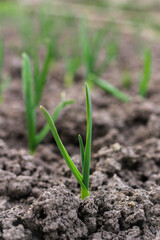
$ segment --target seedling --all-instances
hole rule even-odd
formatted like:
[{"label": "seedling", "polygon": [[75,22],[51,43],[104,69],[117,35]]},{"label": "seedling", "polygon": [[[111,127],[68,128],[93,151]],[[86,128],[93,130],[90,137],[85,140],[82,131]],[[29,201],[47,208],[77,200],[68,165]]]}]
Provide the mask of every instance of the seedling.
[{"label": "seedling", "polygon": [[[57,21],[57,17],[53,16],[54,15],[47,14],[47,9],[45,9],[46,5],[46,3],[41,3],[40,6],[38,18],[39,22],[38,20],[39,30],[38,35],[39,41],[41,41],[47,38],[52,39],[52,45],[53,53],[54,53],[52,57],[56,63],[59,56],[59,49],[58,45],[60,36],[60,34],[63,30],[63,26],[59,26],[60,24],[58,19]],[[46,6],[50,7],[52,6],[48,5]],[[54,28],[54,32],[53,30]]]},{"label": "seedling", "polygon": [[3,99],[3,93],[9,85],[10,83],[10,78],[8,77],[3,77],[2,70],[3,70],[4,58],[4,45],[2,40],[0,38],[0,103],[2,103]]},{"label": "seedling", "polygon": [[78,136],[79,140],[81,159],[82,170],[82,174],[78,171],[77,167],[74,164],[70,157],[61,140],[51,116],[50,115],[44,107],[40,106],[40,108],[46,119],[52,132],[53,136],[60,151],[68,166],[77,180],[81,187],[81,198],[83,199],[88,196],[89,196],[89,176],[90,166],[91,150],[92,130],[92,115],[91,102],[89,90],[87,84],[85,84],[86,94],[86,98],[87,118],[87,126],[86,139],[86,143],[85,147],[84,147],[82,139],[80,135]]},{"label": "seedling", "polygon": [[105,91],[108,92],[119,99],[126,102],[130,101],[130,97],[125,94],[119,90],[111,84],[106,81],[105,81],[100,78],[99,77],[112,61],[116,59],[117,55],[118,49],[116,42],[112,40],[107,46],[106,49],[106,53],[105,57],[101,63],[102,64],[98,65],[97,60],[98,59],[100,54],[101,48],[104,38],[104,31],[98,32],[94,37],[93,43],[90,42],[88,32],[87,34],[87,30],[86,23],[82,22],[80,30],[80,34],[82,53],[82,61],[85,67],[86,77],[87,80],[90,86],[91,85],[95,84],[99,87]]},{"label": "seedling", "polygon": [[152,61],[151,51],[148,49],[146,49],[144,55],[143,73],[141,79],[139,86],[139,93],[142,97],[146,97],[148,89],[148,87],[150,80],[151,75]]},{"label": "seedling", "polygon": [[[41,73],[38,67],[36,68],[35,73],[37,73],[37,76],[33,78],[31,67],[30,59],[28,55],[24,53],[23,56],[22,78],[23,80],[23,92],[25,105],[26,113],[26,123],[27,125],[28,141],[31,155],[32,154],[34,153],[37,146],[44,138],[47,134],[49,130],[49,127],[47,123],[37,135],[36,130],[36,109],[38,104],[40,103],[43,92],[45,85],[49,66],[50,58],[50,48],[49,46],[48,53],[44,62],[43,67]],[[65,100],[64,95],[60,103],[55,110],[55,111],[52,116],[53,121],[56,121],[62,109],[69,104],[73,103],[75,101],[71,100]]]},{"label": "seedling", "polygon": [[39,58],[37,54],[35,52],[34,57],[34,84],[33,88],[34,90],[35,100],[34,101],[36,106],[38,106],[43,93],[44,87],[46,83],[47,77],[49,72],[50,66],[52,62],[53,50],[52,46],[53,46],[50,40],[46,40],[46,56],[43,65],[42,69],[40,70]]},{"label": "seedling", "polygon": [[[103,30],[99,31],[95,34],[92,37],[92,42],[89,35],[87,27],[86,22],[83,21],[80,26],[80,38],[79,36],[80,41],[80,45],[82,53],[82,60],[85,67],[86,77],[87,77],[91,74],[98,74],[102,73],[103,69],[100,69],[106,67],[105,66],[105,63],[107,66],[108,62],[108,56],[106,55],[104,60],[103,61],[100,66],[97,66],[97,60],[98,62],[100,52],[101,52],[104,39],[105,33]],[[103,67],[102,66],[103,64]]]}]

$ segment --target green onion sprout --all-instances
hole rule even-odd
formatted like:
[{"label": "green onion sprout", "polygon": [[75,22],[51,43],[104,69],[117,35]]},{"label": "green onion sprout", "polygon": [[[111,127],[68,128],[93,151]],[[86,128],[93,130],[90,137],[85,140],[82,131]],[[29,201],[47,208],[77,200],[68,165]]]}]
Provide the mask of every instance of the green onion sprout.
[{"label": "green onion sprout", "polygon": [[90,165],[91,151],[92,131],[92,112],[90,95],[89,90],[87,83],[85,84],[86,94],[86,98],[87,118],[87,122],[86,139],[86,143],[85,147],[84,147],[82,139],[80,135],[78,136],[79,140],[81,159],[82,170],[82,174],[78,171],[77,167],[74,164],[69,155],[60,138],[54,123],[53,119],[44,107],[40,106],[40,108],[46,119],[52,132],[53,136],[58,147],[62,155],[71,171],[77,180],[81,187],[81,198],[83,199],[89,196],[89,179]]},{"label": "green onion sprout", "polygon": [[90,41],[89,36],[85,22],[82,22],[81,26],[80,27],[80,40],[82,52],[82,61],[85,67],[86,77],[89,86],[91,86],[94,84],[98,86],[98,87],[114,96],[122,101],[126,102],[130,101],[130,97],[126,95],[126,94],[119,90],[111,84],[106,81],[105,81],[100,78],[99,77],[112,61],[116,59],[118,51],[118,47],[115,41],[112,40],[112,41],[107,44],[105,57],[103,61],[102,61],[100,65],[98,65],[97,60],[100,54],[101,48],[104,38],[104,31],[99,32],[95,35],[93,39],[93,43]]},{"label": "green onion sprout", "polygon": [[139,93],[142,97],[146,97],[148,89],[148,87],[150,80],[151,74],[152,62],[152,58],[151,51],[148,49],[145,50],[144,59],[143,72],[141,80],[139,86]]},{"label": "green onion sprout", "polygon": [[[41,72],[37,67],[36,74],[37,72],[37,77],[33,78],[31,67],[30,59],[28,55],[24,52],[23,56],[22,77],[24,101],[25,105],[26,113],[26,122],[27,126],[28,140],[30,151],[31,155],[32,154],[34,153],[37,146],[44,138],[47,134],[49,130],[49,127],[47,123],[37,135],[36,130],[36,113],[37,105],[40,103],[43,92],[45,86],[48,70],[50,63],[50,59],[51,49],[49,44],[48,48],[48,52]],[[56,121],[62,109],[69,104],[71,104],[75,101],[71,100],[67,100],[63,97],[60,103],[55,110],[55,111],[52,115],[53,122],[54,121]]]}]

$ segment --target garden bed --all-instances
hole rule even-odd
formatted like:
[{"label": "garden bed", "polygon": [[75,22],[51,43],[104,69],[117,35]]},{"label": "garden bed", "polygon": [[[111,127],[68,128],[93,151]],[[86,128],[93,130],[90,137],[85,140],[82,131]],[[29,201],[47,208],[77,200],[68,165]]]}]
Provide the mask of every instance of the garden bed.
[{"label": "garden bed", "polygon": [[[80,187],[60,154],[50,132],[38,147],[34,155],[29,154],[27,142],[27,131],[25,121],[25,109],[23,104],[21,76],[21,58],[7,49],[5,61],[5,71],[11,75],[11,84],[5,92],[3,102],[0,107],[0,239],[9,240],[62,240],[77,239],[99,240],[103,239],[110,240],[160,240],[160,117],[159,56],[160,52],[159,43],[149,43],[152,49],[153,61],[152,75],[146,100],[138,95],[138,71],[142,69],[142,63],[135,53],[135,41],[132,36],[124,34],[120,41],[120,49],[117,63],[110,66],[102,77],[132,97],[130,103],[124,103],[99,89],[95,86],[91,92],[93,123],[92,151],[90,177],[90,196],[81,201],[80,194]],[[76,75],[74,85],[70,88],[66,88],[63,83],[64,73],[63,65],[60,61],[49,77],[41,103],[51,112],[55,109],[60,100],[60,93],[65,91],[67,99],[75,99],[76,103],[68,106],[62,111],[57,121],[56,126],[64,144],[77,168],[81,171],[81,163],[77,136],[80,132],[85,140],[86,113],[83,71]],[[132,75],[133,81],[130,89],[125,89],[122,84],[120,75],[123,69],[129,69]],[[38,130],[43,127],[45,120],[39,109],[37,112]],[[8,38],[8,30],[4,35],[6,39],[6,44],[10,44]]]}]

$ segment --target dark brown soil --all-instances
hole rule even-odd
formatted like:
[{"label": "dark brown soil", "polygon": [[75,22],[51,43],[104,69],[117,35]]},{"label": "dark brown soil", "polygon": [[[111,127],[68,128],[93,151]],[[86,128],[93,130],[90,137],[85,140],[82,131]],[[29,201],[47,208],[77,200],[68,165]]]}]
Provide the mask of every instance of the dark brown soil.
[{"label": "dark brown soil", "polygon": [[[135,44],[131,36],[124,36],[122,40],[118,63],[112,64],[103,76],[131,96],[133,100],[129,103],[123,103],[95,87],[91,93],[93,110],[93,138],[90,183],[90,196],[82,201],[80,197],[80,188],[61,156],[50,133],[38,147],[34,156],[30,156],[28,152],[25,122],[25,113],[22,96],[21,85],[21,59],[8,51],[6,73],[8,70],[12,77],[11,85],[4,94],[4,101],[0,108],[0,239],[9,240],[59,240],[78,239],[99,240],[103,239],[110,240],[160,240],[160,234],[160,124],[159,65],[158,58],[160,51],[158,44],[152,44],[153,54],[153,70],[151,82],[147,98],[143,99],[138,96],[137,80],[140,73],[142,65],[135,52]],[[83,89],[83,76],[77,77],[75,84],[72,88],[66,89],[63,84],[64,71],[61,62],[53,72],[48,81],[42,103],[51,113],[60,100],[60,92],[65,91],[68,98],[76,99],[76,103],[63,110],[56,124],[59,133],[76,166],[81,169],[77,135],[81,133],[84,140],[86,131],[85,95]],[[124,69],[129,69],[133,77],[133,84],[130,90],[124,89],[121,83],[121,74]],[[38,131],[46,122],[41,113],[37,110]]]}]

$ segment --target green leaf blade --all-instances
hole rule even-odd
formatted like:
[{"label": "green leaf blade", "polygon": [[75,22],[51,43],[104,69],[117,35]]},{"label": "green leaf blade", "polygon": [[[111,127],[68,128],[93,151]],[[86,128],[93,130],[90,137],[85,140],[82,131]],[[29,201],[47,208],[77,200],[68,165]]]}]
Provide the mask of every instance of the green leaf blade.
[{"label": "green leaf blade", "polygon": [[84,147],[82,138],[80,134],[79,133],[78,137],[80,149],[81,160],[82,172],[82,177],[84,173]]},{"label": "green leaf blade", "polygon": [[151,52],[148,48],[145,52],[144,59],[143,74],[142,78],[140,82],[139,88],[139,92],[142,97],[146,97],[149,83],[150,81],[151,72],[152,64],[152,57]]},{"label": "green leaf blade", "polygon": [[34,103],[35,101],[35,106],[36,106],[39,99],[38,100],[39,96],[39,92],[40,86],[39,88],[40,82],[39,80],[40,76],[40,69],[39,60],[38,56],[36,52],[35,51],[33,55],[34,71],[34,79],[33,83],[34,87],[34,94],[35,98]]},{"label": "green leaf blade", "polygon": [[103,80],[99,78],[94,75],[91,75],[90,77],[91,81],[92,81],[98,86],[102,89],[119,99],[124,102],[129,102],[131,100],[130,97],[115,87],[106,81]]},{"label": "green leaf blade", "polygon": [[78,182],[85,191],[85,192],[89,194],[83,182],[83,180],[82,176],[74,164],[65,148],[60,138],[56,128],[53,121],[51,117],[47,111],[44,107],[40,106],[40,108],[46,119],[49,125],[52,132],[53,136],[60,151],[68,166],[77,180]]},{"label": "green leaf blade", "polygon": [[38,106],[42,96],[45,84],[46,84],[47,79],[47,75],[49,71],[50,66],[52,61],[52,57],[53,49],[52,44],[50,40],[47,40],[46,46],[47,50],[47,52],[44,62],[43,67],[39,74],[39,77],[37,85],[38,87],[36,94],[37,94],[36,99],[35,105]]},{"label": "green leaf blade", "polygon": [[23,57],[22,75],[23,91],[24,99],[26,111],[26,121],[27,125],[28,139],[29,143],[30,151],[32,154],[34,152],[36,147],[35,143],[36,129],[36,121],[34,103],[34,99],[32,90],[32,84],[33,82],[31,69],[30,60],[27,54],[26,55],[24,52]]},{"label": "green leaf blade", "polygon": [[91,150],[92,134],[92,111],[91,100],[89,90],[87,83],[85,84],[86,92],[86,100],[87,116],[87,127],[86,142],[84,158],[84,166],[83,181],[88,191],[89,189],[89,178],[90,166]]}]

